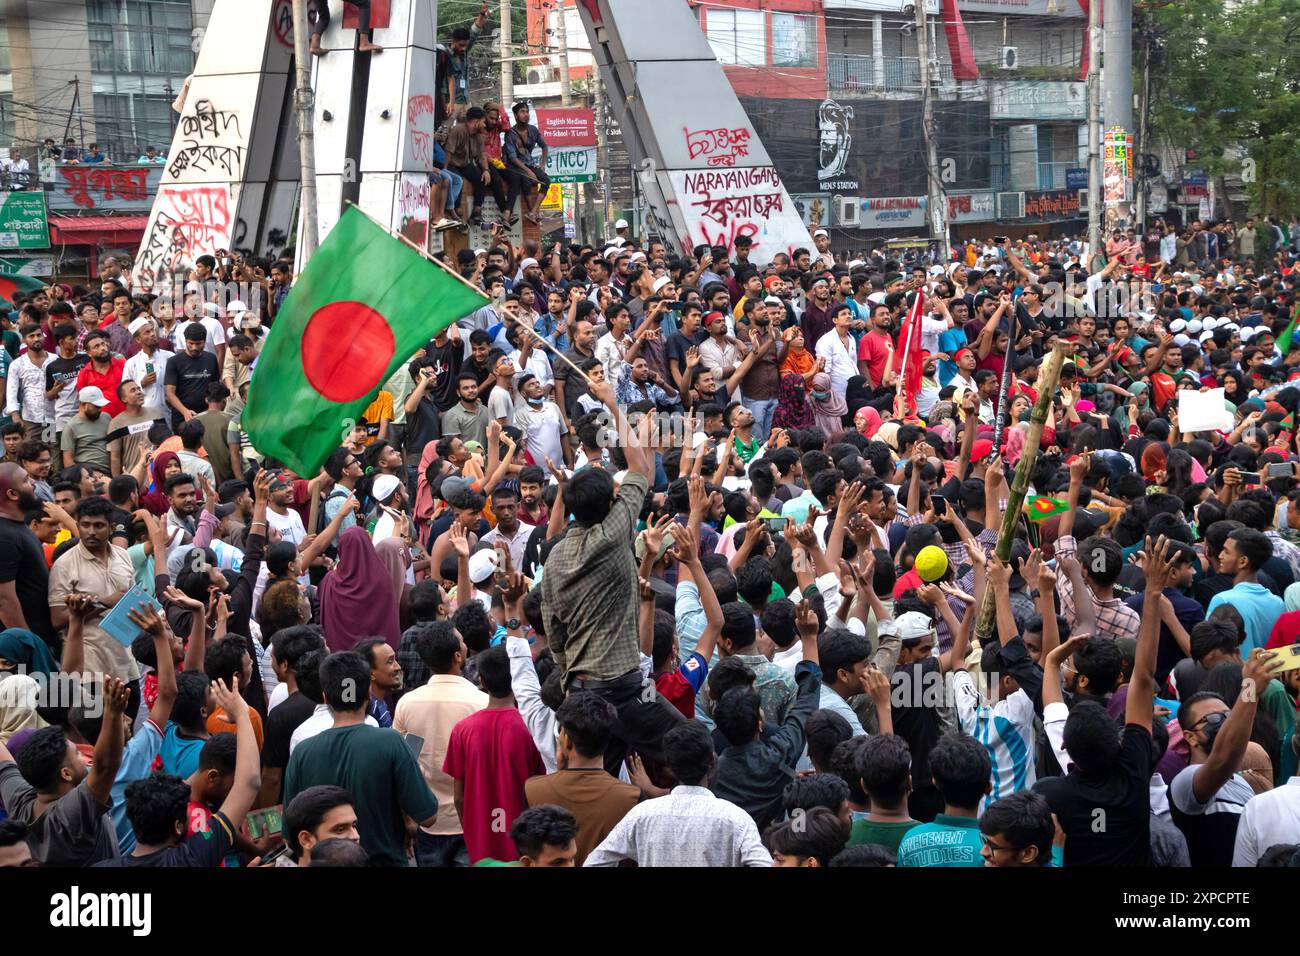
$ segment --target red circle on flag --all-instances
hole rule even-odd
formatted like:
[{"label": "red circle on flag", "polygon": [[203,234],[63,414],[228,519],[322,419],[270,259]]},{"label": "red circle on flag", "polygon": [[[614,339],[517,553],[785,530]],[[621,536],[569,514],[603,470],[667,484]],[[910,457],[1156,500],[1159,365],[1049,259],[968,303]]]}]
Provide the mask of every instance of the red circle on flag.
[{"label": "red circle on flag", "polygon": [[311,385],[327,400],[343,403],[362,399],[381,383],[395,352],[395,339],[390,325],[382,314],[359,301],[340,301],[321,307],[310,318],[302,337],[301,350],[304,372]]}]

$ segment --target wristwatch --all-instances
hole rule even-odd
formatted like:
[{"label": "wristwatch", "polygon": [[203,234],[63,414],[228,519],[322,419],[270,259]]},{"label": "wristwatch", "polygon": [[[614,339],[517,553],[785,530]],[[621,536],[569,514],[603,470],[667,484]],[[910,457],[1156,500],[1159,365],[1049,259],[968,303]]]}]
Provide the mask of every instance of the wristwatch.
[{"label": "wristwatch", "polygon": [[521,626],[520,620],[516,618],[511,618],[504,623],[507,630],[518,630]]}]

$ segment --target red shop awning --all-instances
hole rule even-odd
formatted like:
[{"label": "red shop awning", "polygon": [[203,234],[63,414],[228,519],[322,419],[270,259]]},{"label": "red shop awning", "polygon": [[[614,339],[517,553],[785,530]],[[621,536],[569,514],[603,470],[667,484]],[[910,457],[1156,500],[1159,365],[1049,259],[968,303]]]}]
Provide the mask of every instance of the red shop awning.
[{"label": "red shop awning", "polygon": [[140,241],[148,224],[148,216],[88,216],[84,217],[56,215],[49,215],[52,245],[76,245],[127,244]]}]

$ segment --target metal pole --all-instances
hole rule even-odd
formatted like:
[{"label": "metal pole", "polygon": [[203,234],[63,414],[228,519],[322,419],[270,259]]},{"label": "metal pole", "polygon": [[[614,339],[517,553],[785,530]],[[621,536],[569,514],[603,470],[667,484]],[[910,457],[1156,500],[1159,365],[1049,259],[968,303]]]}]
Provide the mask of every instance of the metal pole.
[{"label": "metal pole", "polygon": [[298,142],[301,173],[300,220],[302,254],[300,266],[305,266],[319,244],[314,137],[314,95],[311,84],[310,50],[306,0],[292,0],[295,72],[296,78],[295,105],[298,121]]},{"label": "metal pole", "polygon": [[1136,143],[1133,151],[1137,182],[1135,202],[1135,220],[1140,231],[1145,234],[1147,215],[1147,176],[1145,170],[1144,155],[1148,149],[1148,145],[1151,43],[1151,34],[1149,25],[1144,22],[1142,26],[1142,45],[1143,63],[1142,84],[1139,94],[1139,110]]},{"label": "metal pole", "polygon": [[569,61],[569,51],[567,37],[566,10],[562,3],[557,5],[556,12],[556,34],[559,48],[560,78],[562,106],[569,108],[572,104],[572,90]]},{"label": "metal pole", "polygon": [[1088,134],[1088,226],[1089,262],[1085,264],[1089,271],[1096,271],[1095,263],[1101,254],[1101,123],[1100,92],[1101,18],[1102,0],[1090,0],[1088,27],[1089,59],[1087,80]]},{"label": "metal pole", "polygon": [[923,118],[922,129],[926,153],[927,183],[927,205],[932,245],[937,245],[941,251],[947,248],[946,203],[938,168],[937,147],[935,141],[931,81],[930,49],[927,18],[924,0],[916,3],[916,27],[921,86]]},{"label": "metal pole", "polygon": [[[1038,399],[1033,408],[1023,452],[1016,468],[1009,492],[1007,504],[994,553],[1002,562],[1008,562],[1012,542],[1029,483],[1029,477],[1034,467],[1047,417],[1059,381],[1059,377],[1069,343],[1056,342],[1037,383]],[[996,610],[995,597],[992,587],[986,587],[983,601],[976,625],[976,638],[982,642],[992,633]]]},{"label": "metal pole", "polygon": [[511,13],[511,5],[509,0],[500,0],[500,36],[501,54],[503,58],[502,66],[501,85],[502,104],[506,111],[510,109],[514,99],[513,86],[513,63],[509,58],[513,47]]},{"label": "metal pole", "polygon": [[604,89],[599,70],[599,65],[595,64],[592,71],[593,105],[594,119],[597,137],[597,162],[601,200],[602,217],[598,232],[602,239],[608,226],[610,203],[608,167],[608,149],[605,122],[604,97]]}]

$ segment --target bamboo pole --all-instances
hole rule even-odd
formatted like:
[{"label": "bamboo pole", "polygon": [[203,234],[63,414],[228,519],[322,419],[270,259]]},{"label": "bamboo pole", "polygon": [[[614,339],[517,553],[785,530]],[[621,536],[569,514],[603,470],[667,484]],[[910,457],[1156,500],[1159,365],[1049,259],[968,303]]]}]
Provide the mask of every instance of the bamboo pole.
[{"label": "bamboo pole", "polygon": [[[1058,384],[1060,373],[1069,344],[1057,341],[1037,381],[1038,399],[1032,410],[1024,450],[1015,470],[995,550],[997,557],[1004,562],[1008,562],[1015,530],[1027,491],[1030,475],[1035,464],[1041,442],[1041,438]],[[996,600],[992,587],[986,587],[976,626],[976,636],[981,642],[992,634],[996,610]]]}]

